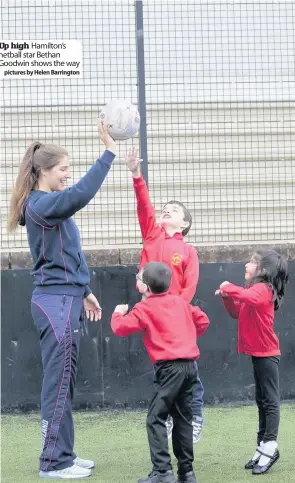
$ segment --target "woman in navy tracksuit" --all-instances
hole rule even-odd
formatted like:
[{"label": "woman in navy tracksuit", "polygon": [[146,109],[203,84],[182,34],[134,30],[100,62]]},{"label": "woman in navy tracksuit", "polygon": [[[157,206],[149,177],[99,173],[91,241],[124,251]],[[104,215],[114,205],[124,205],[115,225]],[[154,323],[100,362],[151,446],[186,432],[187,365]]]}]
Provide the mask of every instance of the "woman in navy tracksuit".
[{"label": "woman in navy tracksuit", "polygon": [[90,280],[88,267],[81,247],[79,230],[71,216],[88,204],[98,191],[109,171],[116,152],[116,144],[108,134],[107,127],[99,123],[99,133],[106,150],[79,182],[68,189],[66,183],[69,176],[69,163],[67,151],[61,147],[34,142],[28,148],[22,161],[15,187],[12,194],[8,226],[11,231],[19,224],[26,225],[28,240],[34,266],[32,271],[35,286],[31,303],[33,319],[39,331],[44,374],[41,397],[41,409],[43,449],[40,459],[40,476],[44,478],[83,478],[89,476],[94,463],[80,458],[73,452],[74,440],[74,428],[72,416],[72,401],[76,377],[79,348],[81,319],[85,309],[87,318],[92,321],[101,319],[101,307],[88,286]]}]

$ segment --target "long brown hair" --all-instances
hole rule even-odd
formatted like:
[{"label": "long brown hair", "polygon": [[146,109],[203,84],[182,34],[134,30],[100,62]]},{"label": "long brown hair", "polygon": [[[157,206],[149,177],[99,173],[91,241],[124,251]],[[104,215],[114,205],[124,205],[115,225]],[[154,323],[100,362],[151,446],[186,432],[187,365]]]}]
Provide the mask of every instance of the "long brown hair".
[{"label": "long brown hair", "polygon": [[31,191],[37,187],[40,174],[42,169],[49,170],[58,164],[63,156],[68,156],[67,151],[63,148],[55,145],[45,144],[38,142],[33,142],[28,148],[21,162],[18,175],[12,193],[10,204],[10,210],[8,220],[8,231],[12,231],[16,229],[23,212],[24,205]]},{"label": "long brown hair", "polygon": [[258,263],[259,270],[257,275],[250,281],[250,285],[261,282],[268,284],[272,288],[273,294],[274,309],[278,311],[283,301],[288,280],[288,264],[286,259],[278,252],[272,249],[269,249],[264,251],[260,250],[255,253],[253,257]]}]

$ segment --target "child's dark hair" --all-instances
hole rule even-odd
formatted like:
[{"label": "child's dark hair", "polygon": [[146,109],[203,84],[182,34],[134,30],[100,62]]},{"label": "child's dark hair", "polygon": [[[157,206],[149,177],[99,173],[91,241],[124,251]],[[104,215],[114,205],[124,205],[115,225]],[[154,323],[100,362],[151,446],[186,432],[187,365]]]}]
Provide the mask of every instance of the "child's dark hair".
[{"label": "child's dark hair", "polygon": [[282,303],[284,298],[285,290],[288,279],[288,265],[286,259],[274,250],[270,249],[265,251],[257,251],[253,257],[258,262],[259,271],[258,275],[251,280],[251,284],[261,282],[267,283],[271,286],[274,296],[274,306],[275,310],[278,310]]},{"label": "child's dark hair", "polygon": [[146,264],[143,270],[142,277],[142,281],[149,287],[150,291],[154,294],[158,294],[167,292],[170,286],[172,274],[170,267],[163,263],[157,262],[151,262]]},{"label": "child's dark hair", "polygon": [[189,225],[182,231],[182,235],[185,236],[187,235],[191,227],[192,223],[192,217],[189,211],[183,203],[179,201],[175,200],[170,200],[172,201],[169,201],[164,205],[163,210],[167,205],[171,204],[175,204],[179,206],[183,209],[184,215],[184,221],[189,223]]}]

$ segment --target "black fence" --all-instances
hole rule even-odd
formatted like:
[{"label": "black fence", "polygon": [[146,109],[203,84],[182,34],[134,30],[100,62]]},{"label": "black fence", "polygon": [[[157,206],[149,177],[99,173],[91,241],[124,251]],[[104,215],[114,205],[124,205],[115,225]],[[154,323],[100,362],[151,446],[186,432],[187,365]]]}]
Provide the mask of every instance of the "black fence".
[{"label": "black fence", "polygon": [[84,246],[139,244],[142,239],[136,221],[132,184],[123,161],[127,145],[140,143],[144,177],[148,180],[152,198],[159,209],[168,199],[181,199],[192,212],[194,222],[187,241],[198,244],[294,240],[295,226],[294,186],[295,108],[294,2],[258,0],[254,2],[210,0],[135,1],[131,0],[45,0],[38,4],[24,0],[12,0],[1,3],[2,38],[14,40],[59,41],[72,38],[81,42],[83,49],[83,78],[57,78],[34,80],[3,80],[2,85],[3,155],[2,160],[2,249],[28,248],[25,231],[21,229],[11,236],[6,233],[6,225],[10,195],[21,158],[27,146],[34,140],[64,145],[70,153],[74,181],[80,178],[101,150],[95,128],[99,110],[109,99],[128,99],[139,106],[142,121],[139,139],[120,144],[119,154],[113,169],[99,194],[76,218],[80,226]]}]

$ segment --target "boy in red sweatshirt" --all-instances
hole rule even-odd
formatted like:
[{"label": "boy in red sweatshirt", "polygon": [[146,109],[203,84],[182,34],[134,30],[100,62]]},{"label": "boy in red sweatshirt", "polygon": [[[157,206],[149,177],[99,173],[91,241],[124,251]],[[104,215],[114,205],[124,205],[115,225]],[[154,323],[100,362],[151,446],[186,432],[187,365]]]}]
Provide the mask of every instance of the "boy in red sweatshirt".
[{"label": "boy in red sweatshirt", "polygon": [[[169,293],[180,296],[185,300],[190,303],[194,297],[199,277],[199,263],[196,250],[193,246],[186,243],[182,238],[189,232],[192,222],[191,215],[185,206],[179,201],[170,201],[163,208],[159,224],[156,220],[154,208],[150,200],[148,189],[140,171],[140,162],[137,149],[133,148],[127,153],[127,165],[133,176],[133,182],[137,203],[137,213],[143,240],[143,247],[140,258],[140,271],[148,262],[155,261],[163,262],[168,265],[172,272],[172,278]],[[193,443],[198,442],[201,436],[203,421],[203,416],[202,412],[203,406],[204,389],[199,376],[193,394]],[[166,423],[168,439],[172,436],[173,418],[169,416]]]},{"label": "boy in red sweatshirt", "polygon": [[167,265],[157,262],[152,262],[147,264],[137,277],[138,290],[147,297],[136,305],[127,316],[128,305],[118,305],[112,315],[111,326],[114,333],[120,337],[142,332],[145,346],[155,370],[154,381],[154,392],[149,407],[147,418],[147,429],[151,458],[153,466],[152,472],[145,478],[140,479],[137,483],[175,483],[168,447],[168,441],[165,423],[169,414],[173,415],[174,425],[172,434],[173,450],[178,462],[178,483],[197,483],[193,470],[192,411],[192,402],[193,392],[197,379],[197,373],[195,362],[199,357],[199,350],[196,342],[197,338],[204,333],[209,324],[209,318],[197,307],[193,307],[181,297],[170,294],[169,289],[173,272]]}]

